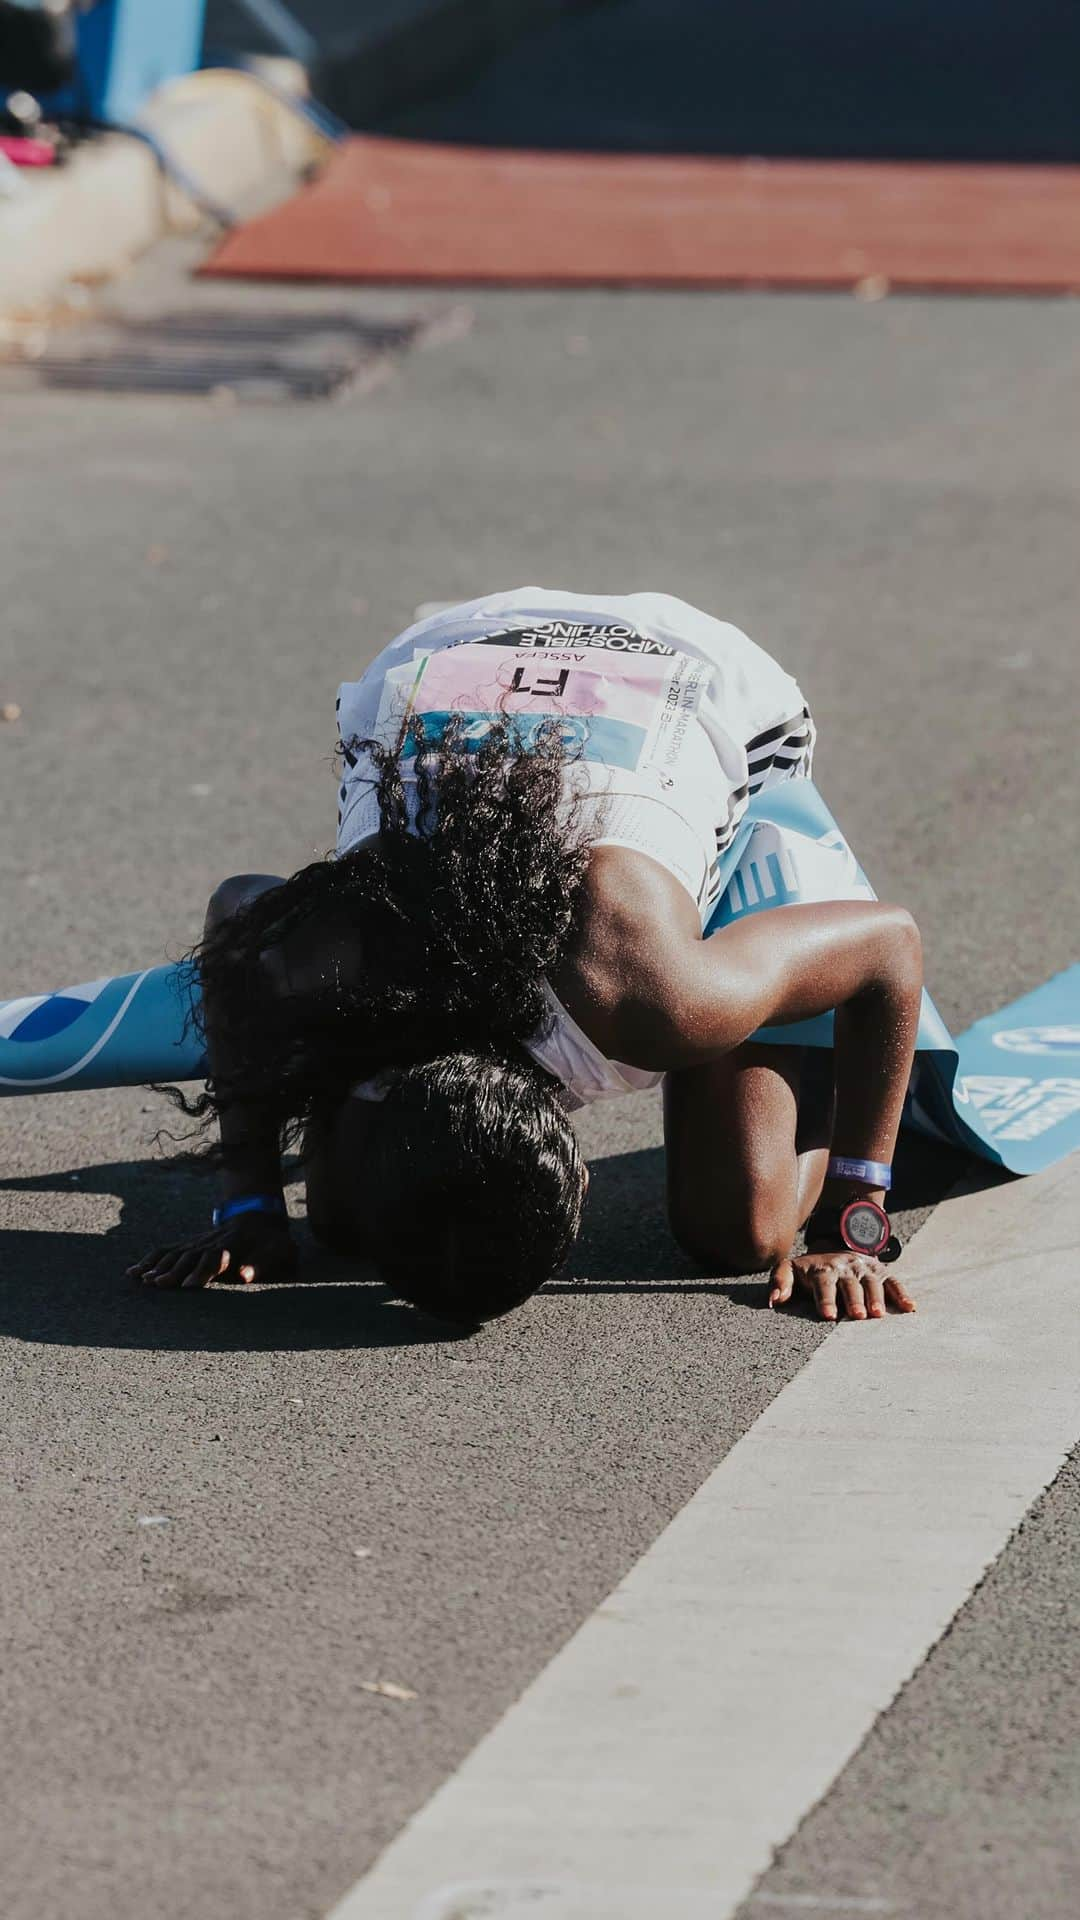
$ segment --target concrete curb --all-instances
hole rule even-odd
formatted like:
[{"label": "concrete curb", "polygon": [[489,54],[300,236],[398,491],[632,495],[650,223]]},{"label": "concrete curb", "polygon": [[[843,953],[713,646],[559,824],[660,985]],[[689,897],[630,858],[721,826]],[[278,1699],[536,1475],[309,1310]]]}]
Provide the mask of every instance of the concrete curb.
[{"label": "concrete curb", "polygon": [[[138,139],[112,132],[88,143],[63,167],[18,176],[22,186],[0,201],[0,316],[15,319],[34,316],[61,301],[72,283],[109,279],[165,232],[197,226],[201,214],[191,198],[166,181],[150,148]],[[291,190],[297,178],[326,153],[329,144],[299,116],[242,73],[209,70],[171,83],[150,98],[138,122],[214,203],[247,211]]]}]

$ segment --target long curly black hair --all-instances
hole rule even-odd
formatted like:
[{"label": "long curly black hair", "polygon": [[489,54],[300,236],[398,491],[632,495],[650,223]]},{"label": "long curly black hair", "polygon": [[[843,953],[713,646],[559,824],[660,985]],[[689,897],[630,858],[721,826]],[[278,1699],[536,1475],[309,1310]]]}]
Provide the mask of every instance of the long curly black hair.
[{"label": "long curly black hair", "polygon": [[[546,1015],[541,981],[572,942],[591,836],[583,823],[582,782],[567,767],[574,757],[553,721],[524,739],[512,717],[500,714],[477,749],[467,746],[460,721],[452,718],[438,738],[428,738],[417,716],[394,748],[373,740],[347,740],[342,751],[370,762],[380,821],[378,837],[354,851],[316,861],[215,924],[187,956],[194,1023],[205,1034],[208,1007],[216,1029],[227,1036],[227,1068],[217,1062],[203,1092],[194,1099],[166,1090],[203,1131],[230,1106],[258,1104],[277,1115],[282,1149],[301,1143],[312,1117],[354,1084],[387,1069],[463,1052],[515,1061]],[[331,957],[319,992],[284,995],[265,957],[309,922],[316,922]],[[210,1141],[199,1157],[220,1163],[221,1146]],[[331,958],[345,949],[355,963],[340,970]]]}]

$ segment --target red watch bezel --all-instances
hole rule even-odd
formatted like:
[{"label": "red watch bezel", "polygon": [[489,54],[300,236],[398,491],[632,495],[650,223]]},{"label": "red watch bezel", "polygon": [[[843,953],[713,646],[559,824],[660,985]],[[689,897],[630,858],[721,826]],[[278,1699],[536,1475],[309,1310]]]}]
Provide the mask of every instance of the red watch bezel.
[{"label": "red watch bezel", "polygon": [[[891,1239],[892,1229],[887,1213],[878,1203],[866,1197],[856,1197],[847,1203],[840,1215],[839,1226],[840,1234],[845,1246],[851,1251],[873,1257],[880,1255]],[[868,1208],[878,1217],[881,1227],[881,1234],[876,1244],[871,1247],[855,1243],[848,1235],[846,1222],[850,1213],[855,1208]]]}]

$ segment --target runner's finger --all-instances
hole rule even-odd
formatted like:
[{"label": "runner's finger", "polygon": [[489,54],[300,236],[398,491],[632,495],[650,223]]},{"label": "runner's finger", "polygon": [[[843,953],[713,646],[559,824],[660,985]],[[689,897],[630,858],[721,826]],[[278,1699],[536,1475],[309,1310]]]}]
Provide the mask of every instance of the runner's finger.
[{"label": "runner's finger", "polygon": [[837,1318],[836,1285],[837,1277],[835,1271],[828,1267],[823,1266],[811,1269],[813,1291],[820,1317],[834,1322]]},{"label": "runner's finger", "polygon": [[237,1265],[230,1250],[226,1248],[222,1253],[221,1259],[213,1277],[217,1279],[228,1278],[230,1282],[235,1281],[247,1281],[255,1276],[255,1269],[250,1263],[246,1263],[242,1266]]},{"label": "runner's finger", "polygon": [[203,1253],[193,1270],[182,1282],[184,1289],[203,1288],[222,1271],[222,1262],[226,1256],[224,1251],[217,1248],[212,1248]]},{"label": "runner's finger", "polygon": [[899,1280],[890,1274],[884,1281],[886,1301],[900,1312],[913,1312],[917,1310],[915,1303],[908,1294]]},{"label": "runner's finger", "polygon": [[883,1317],[887,1311],[884,1293],[884,1277],[878,1263],[876,1262],[863,1276],[863,1293],[869,1316],[875,1318]]},{"label": "runner's finger", "polygon": [[191,1267],[194,1257],[189,1249],[184,1249],[172,1259],[167,1258],[145,1278],[144,1284],[165,1289],[178,1287],[182,1285]]},{"label": "runner's finger", "polygon": [[176,1249],[171,1256],[167,1254],[161,1263],[147,1278],[147,1283],[167,1287],[181,1287],[204,1255],[204,1247],[201,1241],[193,1245],[189,1244]]},{"label": "runner's finger", "polygon": [[861,1274],[857,1268],[855,1272],[846,1272],[841,1275],[839,1281],[839,1294],[847,1317],[855,1319],[866,1319],[866,1311],[863,1298]]},{"label": "runner's finger", "polygon": [[768,1304],[773,1308],[787,1303],[791,1297],[794,1285],[794,1272],[790,1258],[779,1262],[773,1272]]},{"label": "runner's finger", "polygon": [[146,1272],[153,1270],[166,1255],[177,1251],[176,1246],[170,1247],[159,1247],[128,1267],[126,1271],[128,1275],[139,1277]]}]

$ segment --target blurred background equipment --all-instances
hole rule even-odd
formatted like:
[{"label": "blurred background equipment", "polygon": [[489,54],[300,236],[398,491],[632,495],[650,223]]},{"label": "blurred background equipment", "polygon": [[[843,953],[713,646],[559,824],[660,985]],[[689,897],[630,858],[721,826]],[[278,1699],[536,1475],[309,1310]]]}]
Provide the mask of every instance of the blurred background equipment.
[{"label": "blurred background equipment", "polygon": [[16,88],[47,99],[50,111],[102,121],[124,121],[133,117],[147,96],[162,83],[200,65],[205,0],[117,0],[0,0],[0,88],[6,93]]},{"label": "blurred background equipment", "polygon": [[207,0],[207,47],[291,54],[311,71],[314,90],[358,129],[474,145],[615,152],[763,154],[785,157],[1061,161],[1080,159],[1076,76],[1080,59],[1080,8],[1065,0],[829,0],[815,7],[798,0],[358,0]]},{"label": "blurred background equipment", "polygon": [[[361,0],[212,0],[207,0],[206,47],[215,60],[223,49],[292,56],[308,68],[314,93],[354,126],[373,126],[379,117],[399,113],[458,88],[467,88],[489,63],[546,28],[601,5],[601,0]],[[718,0],[703,0],[704,6],[715,6]]]},{"label": "blurred background equipment", "polygon": [[1071,0],[849,0],[608,0],[564,11],[473,69],[467,80],[421,95],[402,108],[354,120],[370,130],[477,145],[601,151],[904,160],[1080,160],[1077,72],[1080,67],[1080,8]]},{"label": "blurred background equipment", "polygon": [[78,7],[77,0],[0,0],[0,82],[5,90],[22,89],[35,95],[50,92],[71,84],[74,78],[76,49],[76,13],[86,9]]},{"label": "blurred background equipment", "polygon": [[219,39],[224,46],[284,54],[310,69],[318,58],[319,44],[317,37],[301,19],[280,0],[210,0],[207,15],[207,37],[214,45]]},{"label": "blurred background equipment", "polygon": [[97,0],[79,23],[78,49],[84,105],[92,117],[107,121],[130,120],[150,93],[163,83],[200,65],[205,5],[203,0]]}]

